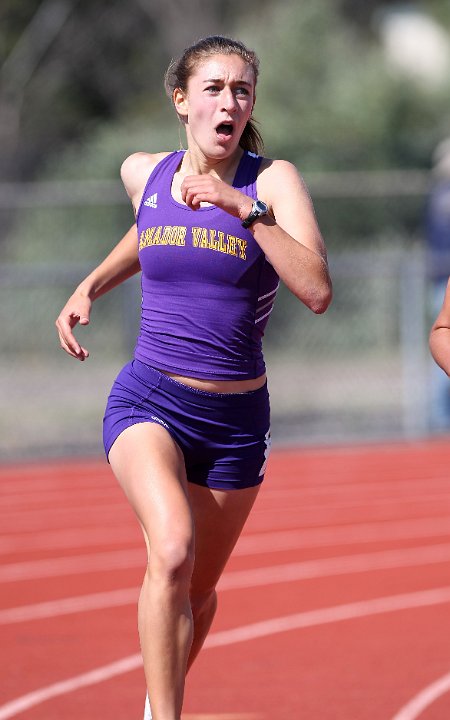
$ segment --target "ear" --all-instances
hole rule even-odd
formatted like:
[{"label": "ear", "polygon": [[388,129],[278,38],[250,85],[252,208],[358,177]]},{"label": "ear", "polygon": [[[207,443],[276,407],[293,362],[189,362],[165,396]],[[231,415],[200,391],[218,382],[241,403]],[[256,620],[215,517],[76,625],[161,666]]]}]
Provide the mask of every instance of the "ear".
[{"label": "ear", "polygon": [[188,103],[187,98],[184,92],[180,88],[176,88],[173,92],[172,98],[175,110],[182,117],[186,118],[188,113]]}]

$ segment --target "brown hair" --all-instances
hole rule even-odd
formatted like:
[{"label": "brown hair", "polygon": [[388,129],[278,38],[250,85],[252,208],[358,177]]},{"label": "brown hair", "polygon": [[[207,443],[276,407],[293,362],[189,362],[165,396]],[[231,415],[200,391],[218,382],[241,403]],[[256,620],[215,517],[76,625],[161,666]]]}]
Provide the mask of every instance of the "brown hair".
[{"label": "brown hair", "polygon": [[[255,52],[248,49],[242,42],[226,37],[217,35],[204,38],[187,48],[178,59],[172,60],[165,74],[165,88],[168,95],[172,99],[174,89],[178,88],[185,92],[187,88],[188,81],[198,63],[214,54],[229,55],[235,54],[239,56],[253,69],[256,86],[259,67],[259,60]],[[261,155],[265,149],[262,137],[256,126],[256,121],[250,117],[240,138],[240,144],[243,149]]]}]

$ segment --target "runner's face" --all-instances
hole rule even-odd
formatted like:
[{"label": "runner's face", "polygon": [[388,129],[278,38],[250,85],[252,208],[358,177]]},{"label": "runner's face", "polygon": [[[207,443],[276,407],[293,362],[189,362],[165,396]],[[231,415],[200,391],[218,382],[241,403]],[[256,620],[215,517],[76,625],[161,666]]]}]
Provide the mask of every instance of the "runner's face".
[{"label": "runner's face", "polygon": [[190,145],[194,144],[207,156],[217,157],[228,156],[237,148],[240,138],[253,109],[255,94],[255,80],[253,68],[237,55],[214,55],[198,65],[189,79],[186,94],[179,93],[179,107],[175,97],[175,106],[185,120],[187,135]]}]

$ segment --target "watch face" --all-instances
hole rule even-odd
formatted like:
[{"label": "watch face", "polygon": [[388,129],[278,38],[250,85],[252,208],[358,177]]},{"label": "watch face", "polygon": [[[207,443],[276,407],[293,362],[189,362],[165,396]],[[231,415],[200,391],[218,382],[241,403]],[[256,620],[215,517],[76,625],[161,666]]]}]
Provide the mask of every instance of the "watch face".
[{"label": "watch face", "polygon": [[257,200],[255,210],[259,213],[257,214],[265,215],[267,212],[268,208],[266,204],[261,200]]},{"label": "watch face", "polygon": [[268,206],[264,202],[259,200],[255,200],[252,205],[252,209],[248,217],[241,223],[244,228],[248,228],[256,219],[267,214],[268,214]]},{"label": "watch face", "polygon": [[263,214],[267,214],[268,210],[267,204],[262,201],[258,200],[257,200],[255,204],[255,208],[256,212],[260,215]]}]

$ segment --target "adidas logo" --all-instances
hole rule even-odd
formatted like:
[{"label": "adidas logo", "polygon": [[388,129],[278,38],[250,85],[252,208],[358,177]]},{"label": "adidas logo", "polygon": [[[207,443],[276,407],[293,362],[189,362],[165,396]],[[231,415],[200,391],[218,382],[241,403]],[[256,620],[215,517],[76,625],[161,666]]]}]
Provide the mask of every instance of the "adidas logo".
[{"label": "adidas logo", "polygon": [[155,208],[156,210],[157,206],[157,193],[155,193],[151,195],[144,201],[144,205],[148,207]]}]

